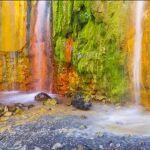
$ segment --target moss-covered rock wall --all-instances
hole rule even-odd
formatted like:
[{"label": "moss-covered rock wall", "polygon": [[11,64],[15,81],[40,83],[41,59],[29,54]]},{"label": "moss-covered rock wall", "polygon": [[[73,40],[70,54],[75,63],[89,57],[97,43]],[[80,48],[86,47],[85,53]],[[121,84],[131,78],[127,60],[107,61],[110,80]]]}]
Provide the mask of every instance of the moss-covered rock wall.
[{"label": "moss-covered rock wall", "polygon": [[66,50],[66,41],[71,38],[73,41],[71,57],[71,61],[69,64],[77,74],[79,78],[78,82],[74,82],[73,89],[69,88],[68,90],[79,89],[83,90],[84,92],[94,96],[95,99],[101,99],[104,97],[111,99],[111,101],[116,102],[126,99],[129,94],[128,91],[128,76],[126,71],[126,38],[129,22],[128,16],[129,14],[129,2],[117,1],[116,2],[112,1],[61,1],[53,1],[53,31],[54,45],[55,57],[58,67],[58,73],[61,74],[63,70],[67,69],[68,63],[65,56]]}]

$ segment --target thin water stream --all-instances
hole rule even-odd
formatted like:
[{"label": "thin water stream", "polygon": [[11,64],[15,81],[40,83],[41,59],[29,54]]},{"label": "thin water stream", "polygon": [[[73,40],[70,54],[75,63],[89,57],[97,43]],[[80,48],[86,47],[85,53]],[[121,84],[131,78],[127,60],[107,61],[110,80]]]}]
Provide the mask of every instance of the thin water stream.
[{"label": "thin water stream", "polygon": [[140,92],[141,86],[140,88],[141,84],[140,86],[141,80],[141,59],[142,43],[142,35],[143,37],[142,25],[144,10],[144,3],[146,2],[142,1],[136,1],[135,19],[135,38],[134,49],[133,66],[133,79],[134,93],[134,97],[137,105],[138,104],[140,103],[140,96],[141,98],[140,94],[141,90]]},{"label": "thin water stream", "polygon": [[51,64],[50,54],[52,50],[51,46],[50,45],[50,38],[51,40],[50,33],[50,2],[48,1],[38,1],[36,10],[37,14],[34,28],[33,39],[31,43],[32,47],[31,49],[32,53],[32,60],[31,58],[32,63],[32,67],[33,85],[33,89],[36,91],[50,91],[50,75],[52,71],[50,68]]}]

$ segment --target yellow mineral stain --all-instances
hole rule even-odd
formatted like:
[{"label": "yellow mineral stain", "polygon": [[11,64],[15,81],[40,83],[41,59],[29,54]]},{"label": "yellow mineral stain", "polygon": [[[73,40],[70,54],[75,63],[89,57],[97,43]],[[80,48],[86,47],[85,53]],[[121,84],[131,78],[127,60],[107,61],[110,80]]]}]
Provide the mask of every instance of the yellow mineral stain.
[{"label": "yellow mineral stain", "polygon": [[0,17],[2,21],[2,22],[0,26],[0,39],[1,37],[0,44],[0,51],[9,52],[21,50],[24,46],[26,42],[26,16],[27,2],[25,1],[1,1],[1,6]]},{"label": "yellow mineral stain", "polygon": [[142,67],[141,70],[142,68],[141,72],[142,70],[141,77],[142,75],[141,82],[141,101],[142,105],[146,108],[150,108],[150,98],[149,100],[150,94],[150,27],[149,29],[150,23],[150,2],[147,2],[146,8],[144,9],[146,9],[144,14],[143,27],[143,35],[142,52],[142,60],[141,65]]}]

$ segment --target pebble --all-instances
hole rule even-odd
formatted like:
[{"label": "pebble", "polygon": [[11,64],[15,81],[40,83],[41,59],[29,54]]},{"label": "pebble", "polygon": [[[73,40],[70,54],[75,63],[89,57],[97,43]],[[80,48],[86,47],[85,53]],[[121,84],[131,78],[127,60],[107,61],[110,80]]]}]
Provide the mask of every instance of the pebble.
[{"label": "pebble", "polygon": [[55,150],[56,150],[63,147],[64,146],[60,143],[57,143],[53,145],[52,149]]},{"label": "pebble", "polygon": [[81,125],[80,127],[81,131],[83,129],[87,129],[87,126],[85,125]]},{"label": "pebble", "polygon": [[99,148],[102,149],[103,149],[103,145],[99,145]]},{"label": "pebble", "polygon": [[116,143],[116,148],[119,148],[120,146],[119,142],[117,145]]},{"label": "pebble", "polygon": [[114,144],[112,143],[110,143],[110,147],[114,147]]},{"label": "pebble", "polygon": [[42,150],[42,149],[38,147],[34,147],[34,150]]},{"label": "pebble", "polygon": [[98,137],[103,137],[105,135],[101,132],[97,132],[96,135]]}]

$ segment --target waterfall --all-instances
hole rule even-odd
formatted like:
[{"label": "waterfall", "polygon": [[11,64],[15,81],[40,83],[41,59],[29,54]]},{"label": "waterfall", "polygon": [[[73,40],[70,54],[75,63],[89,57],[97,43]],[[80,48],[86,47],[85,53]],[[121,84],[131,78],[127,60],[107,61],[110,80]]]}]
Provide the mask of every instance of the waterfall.
[{"label": "waterfall", "polygon": [[33,85],[33,89],[37,91],[48,91],[51,89],[49,88],[50,82],[50,75],[52,70],[50,70],[51,62],[50,58],[51,50],[51,44],[50,39],[51,41],[50,30],[50,12],[51,14],[50,8],[51,10],[50,5],[51,2],[47,1],[38,1],[37,6],[36,12],[37,12],[35,25],[34,28],[34,32],[32,44],[32,74],[34,82]]},{"label": "waterfall", "polygon": [[144,10],[144,1],[136,1],[135,19],[135,37],[134,50],[133,67],[133,80],[134,92],[134,96],[136,103],[140,103],[140,90],[141,74],[141,58],[142,42],[142,38],[143,34],[142,29],[142,22]]}]

